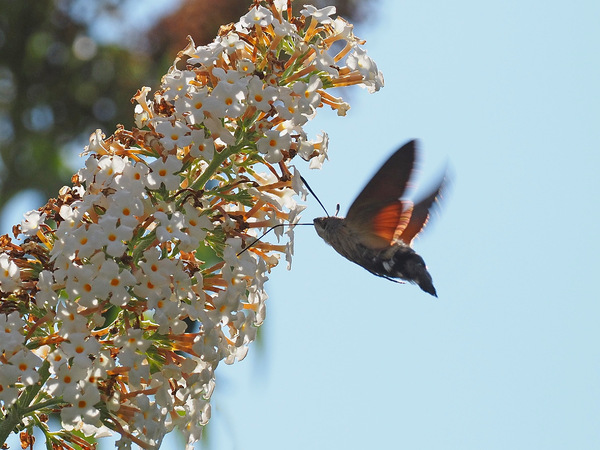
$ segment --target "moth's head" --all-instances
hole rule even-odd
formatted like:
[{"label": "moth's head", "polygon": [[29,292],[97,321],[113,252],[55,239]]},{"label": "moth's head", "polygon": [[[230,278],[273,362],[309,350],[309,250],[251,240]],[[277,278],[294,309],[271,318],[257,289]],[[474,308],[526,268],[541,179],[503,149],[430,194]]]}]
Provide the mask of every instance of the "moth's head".
[{"label": "moth's head", "polygon": [[328,236],[333,232],[340,226],[342,225],[342,218],[336,217],[319,217],[314,219],[313,223],[316,231],[319,236],[326,241],[329,242]]},{"label": "moth's head", "polygon": [[313,220],[314,226],[317,233],[321,238],[325,239],[326,229],[326,225],[327,217],[318,217]]}]

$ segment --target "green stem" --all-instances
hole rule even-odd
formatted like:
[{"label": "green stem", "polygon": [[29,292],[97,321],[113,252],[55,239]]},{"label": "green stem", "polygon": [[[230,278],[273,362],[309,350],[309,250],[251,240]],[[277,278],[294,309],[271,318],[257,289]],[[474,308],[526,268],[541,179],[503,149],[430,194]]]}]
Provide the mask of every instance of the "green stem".
[{"label": "green stem", "polygon": [[44,402],[38,403],[22,409],[21,410],[22,415],[25,416],[33,412],[41,410],[55,405],[62,404],[68,404],[62,398],[57,398],[48,400]]},{"label": "green stem", "polygon": [[22,418],[19,410],[17,406],[13,405],[9,410],[7,414],[0,422],[0,445],[3,446],[11,432],[16,429],[20,422]]},{"label": "green stem", "polygon": [[6,416],[0,422],[0,446],[4,445],[8,437],[17,427],[21,423],[23,418],[38,409],[38,405],[31,405],[31,404],[50,375],[49,369],[50,365],[48,361],[44,361],[38,372],[39,376],[39,381],[35,384],[25,389],[20,396],[15,404],[10,407]]},{"label": "green stem", "polygon": [[203,188],[206,183],[207,183],[217,170],[227,158],[241,150],[242,146],[237,142],[234,146],[228,147],[218,154],[216,151],[212,160],[209,165],[199,178],[189,187],[194,190],[199,190]]}]

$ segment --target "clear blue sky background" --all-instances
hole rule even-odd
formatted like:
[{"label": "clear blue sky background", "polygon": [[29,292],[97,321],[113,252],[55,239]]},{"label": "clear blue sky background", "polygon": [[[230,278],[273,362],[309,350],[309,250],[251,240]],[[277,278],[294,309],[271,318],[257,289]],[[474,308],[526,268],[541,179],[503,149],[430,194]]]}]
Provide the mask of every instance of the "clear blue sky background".
[{"label": "clear blue sky background", "polygon": [[[351,110],[345,119],[320,111],[311,128],[313,135],[324,129],[330,136],[330,161],[322,171],[302,172],[330,211],[340,202],[343,214],[374,171],[397,146],[412,138],[420,138],[424,157],[421,187],[427,187],[449,159],[454,177],[442,210],[414,246],[429,265],[440,299],[435,299],[411,285],[400,285],[375,277],[335,253],[308,227],[296,229],[296,254],[291,273],[282,266],[271,274],[267,318],[259,341],[243,362],[219,368],[208,439],[201,447],[220,450],[311,449],[600,449],[599,261],[600,127],[600,1],[508,0],[502,2],[381,0],[371,22],[355,30],[385,75],[386,87],[374,96],[357,89],[350,93]],[[323,214],[312,198],[303,216],[308,220]],[[172,440],[162,448],[182,448]]]}]

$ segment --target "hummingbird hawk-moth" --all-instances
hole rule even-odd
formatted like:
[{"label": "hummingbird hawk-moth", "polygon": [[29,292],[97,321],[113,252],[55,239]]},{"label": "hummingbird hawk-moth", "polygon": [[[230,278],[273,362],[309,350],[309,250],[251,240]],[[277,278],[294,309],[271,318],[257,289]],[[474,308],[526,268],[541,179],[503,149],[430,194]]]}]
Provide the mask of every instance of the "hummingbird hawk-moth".
[{"label": "hummingbird hawk-moth", "polygon": [[444,176],[431,193],[415,204],[408,200],[401,199],[412,176],[417,151],[416,143],[413,139],[397,150],[381,167],[350,206],[346,217],[321,217],[314,219],[314,226],[318,234],[341,255],[376,275],[392,281],[396,278],[417,284],[423,291],[438,297],[431,278],[424,261],[411,247],[411,243],[424,227],[430,215],[430,210],[438,198],[444,184]]}]

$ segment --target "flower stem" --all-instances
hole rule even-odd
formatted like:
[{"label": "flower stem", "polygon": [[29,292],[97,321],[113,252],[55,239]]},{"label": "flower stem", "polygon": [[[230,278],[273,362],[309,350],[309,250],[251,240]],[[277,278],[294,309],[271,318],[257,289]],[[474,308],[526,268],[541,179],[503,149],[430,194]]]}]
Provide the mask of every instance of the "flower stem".
[{"label": "flower stem", "polygon": [[234,145],[226,148],[219,153],[215,152],[214,156],[208,167],[206,169],[200,176],[190,187],[193,190],[199,190],[203,188],[206,183],[221,166],[224,161],[232,155],[236,153],[240,150],[242,146],[238,143]]},{"label": "flower stem", "polygon": [[21,395],[15,404],[10,407],[6,416],[0,420],[0,447],[4,444],[11,432],[15,430],[25,416],[38,409],[37,405],[29,406],[39,392],[41,388],[46,382],[50,375],[49,368],[50,364],[46,360],[39,369],[39,379],[37,383],[27,388]]}]

